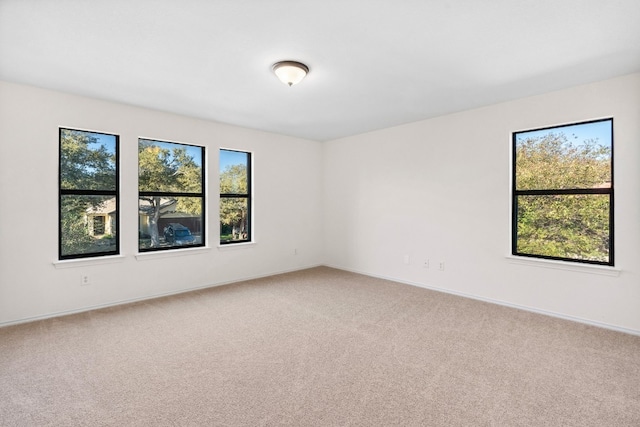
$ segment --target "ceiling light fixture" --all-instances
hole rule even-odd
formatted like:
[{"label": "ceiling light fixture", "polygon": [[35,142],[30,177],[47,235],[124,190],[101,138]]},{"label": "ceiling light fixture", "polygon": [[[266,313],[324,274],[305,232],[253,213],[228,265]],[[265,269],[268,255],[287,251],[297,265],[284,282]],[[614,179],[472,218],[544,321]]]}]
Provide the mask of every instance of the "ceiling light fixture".
[{"label": "ceiling light fixture", "polygon": [[281,81],[289,86],[299,83],[306,75],[309,71],[309,69],[306,65],[299,62],[293,61],[282,61],[274,64],[273,67],[273,71],[276,75]]}]

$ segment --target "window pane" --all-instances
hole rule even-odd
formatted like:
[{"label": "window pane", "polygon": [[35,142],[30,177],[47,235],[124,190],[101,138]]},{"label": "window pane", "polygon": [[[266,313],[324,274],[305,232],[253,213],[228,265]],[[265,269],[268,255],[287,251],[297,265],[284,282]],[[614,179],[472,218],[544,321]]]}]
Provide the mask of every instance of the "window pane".
[{"label": "window pane", "polygon": [[612,120],[595,122],[515,133],[516,190],[607,188],[611,187]]},{"label": "window pane", "polygon": [[249,153],[227,150],[220,150],[220,194],[248,194],[249,189],[248,182]]},{"label": "window pane", "polygon": [[112,135],[65,129],[61,129],[60,152],[60,181],[62,189],[89,190],[116,191],[116,136]]},{"label": "window pane", "polygon": [[142,196],[139,200],[139,249],[154,249],[180,247],[195,245],[201,245],[203,241],[203,198],[199,197],[146,197]]},{"label": "window pane", "polygon": [[117,238],[116,221],[117,213],[116,198],[108,196],[88,196],[62,195],[61,200],[61,256],[115,252]]},{"label": "window pane", "polygon": [[173,192],[182,193],[202,193],[202,156],[203,148],[184,144],[139,139],[139,191]]},{"label": "window pane", "polygon": [[220,203],[220,238],[221,242],[245,241],[250,239],[248,217],[248,198],[221,198]]},{"label": "window pane", "polygon": [[610,198],[608,194],[591,194],[589,195],[529,195],[517,197],[517,253],[590,261],[609,262],[610,241],[609,218]]}]

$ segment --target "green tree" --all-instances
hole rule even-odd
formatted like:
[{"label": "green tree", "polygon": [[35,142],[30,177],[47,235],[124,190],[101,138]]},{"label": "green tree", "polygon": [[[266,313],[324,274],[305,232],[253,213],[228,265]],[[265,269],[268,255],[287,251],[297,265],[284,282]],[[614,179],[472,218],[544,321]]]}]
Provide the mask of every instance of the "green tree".
[{"label": "green tree", "polygon": [[91,206],[91,201],[86,197],[68,197],[64,196],[61,201],[61,255],[69,255],[86,253],[90,252],[95,240],[89,233],[87,225],[84,217],[87,207]]},{"label": "green tree", "polygon": [[202,215],[202,199],[198,197],[179,197],[171,195],[171,193],[202,193],[202,169],[196,162],[192,156],[188,154],[186,148],[176,146],[171,149],[158,146],[153,141],[141,140],[139,144],[139,192],[159,193],[151,195],[141,195],[140,200],[146,203],[141,205],[141,213],[149,216],[149,229],[151,240],[151,248],[160,247],[158,223],[162,206],[175,203],[177,211],[198,215]]},{"label": "green tree", "polygon": [[66,129],[62,129],[60,143],[60,188],[66,193],[61,196],[60,204],[61,214],[60,218],[61,232],[61,256],[102,251],[100,247],[95,247],[95,239],[88,233],[86,213],[88,209],[97,207],[111,197],[72,194],[76,191],[116,191],[116,180],[115,137],[114,147],[110,147],[100,142],[95,134],[89,132]]},{"label": "green tree", "polygon": [[564,133],[549,133],[542,137],[523,139],[516,144],[516,186],[518,190],[545,189],[568,189],[591,188],[604,185],[611,182],[611,149],[592,139],[577,145],[572,144]]},{"label": "green tree", "polygon": [[[231,238],[234,240],[243,239],[247,232],[248,216],[248,199],[245,197],[225,197],[220,199],[220,216],[221,228],[225,228],[231,231]],[[226,167],[224,171],[220,174],[220,194],[229,194],[248,195],[248,186],[247,167],[243,164],[234,164]]]},{"label": "green tree", "polygon": [[61,135],[60,177],[62,189],[103,190],[115,190],[116,186],[115,177],[115,153],[103,144],[99,144],[97,137],[93,134],[82,131],[63,129]]},{"label": "green tree", "polygon": [[[517,229],[517,251],[523,253],[606,262],[609,254],[609,194],[530,194],[518,196]],[[516,190],[565,190],[607,188],[611,186],[611,148],[592,140],[573,145],[564,133],[549,133],[541,137],[524,139],[516,143]]]}]

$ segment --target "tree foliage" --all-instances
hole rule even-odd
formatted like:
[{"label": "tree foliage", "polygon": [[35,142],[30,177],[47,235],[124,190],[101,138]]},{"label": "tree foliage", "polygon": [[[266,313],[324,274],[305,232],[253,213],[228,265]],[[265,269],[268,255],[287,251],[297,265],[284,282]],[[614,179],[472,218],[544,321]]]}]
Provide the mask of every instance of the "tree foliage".
[{"label": "tree foliage", "polygon": [[95,239],[89,234],[87,224],[84,217],[87,207],[91,205],[91,201],[86,197],[64,197],[61,201],[61,241],[62,251],[61,255],[68,255],[86,253],[91,251]]},{"label": "tree foliage", "polygon": [[116,186],[115,175],[115,154],[107,148],[104,144],[98,145],[98,139],[91,133],[80,131],[63,129],[61,135],[60,172],[61,188],[66,189],[99,190],[115,190]]},{"label": "tree foliage", "polygon": [[[604,262],[608,261],[609,251],[609,194],[538,194],[517,196],[517,251],[521,253]],[[606,188],[611,186],[611,148],[591,139],[580,144],[572,144],[563,133],[549,133],[542,137],[525,139],[516,143],[516,190],[563,190]]]},{"label": "tree foliage", "polygon": [[549,133],[543,137],[537,138],[528,138],[518,142],[516,149],[516,186],[518,190],[543,189],[567,189],[590,188],[605,185],[611,182],[611,148],[600,144],[595,139],[588,140],[579,145],[575,145],[570,142],[564,133]]}]

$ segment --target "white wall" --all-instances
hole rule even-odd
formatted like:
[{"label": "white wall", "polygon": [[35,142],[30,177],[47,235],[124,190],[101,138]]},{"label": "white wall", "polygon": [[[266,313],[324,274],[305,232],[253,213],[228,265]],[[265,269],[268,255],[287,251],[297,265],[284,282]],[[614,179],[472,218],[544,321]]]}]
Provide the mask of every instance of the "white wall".
[{"label": "white wall", "polygon": [[[333,141],[324,145],[325,252],[327,264],[337,267],[542,311],[634,332],[640,332],[640,73],[610,80]],[[615,254],[617,271],[594,268],[557,269],[564,263],[541,263],[517,264],[507,258],[510,253],[510,159],[511,132],[605,117],[614,117],[615,219]],[[424,259],[430,259],[430,269],[422,267]],[[438,270],[439,261],[445,261],[445,271]],[[404,263],[404,255],[410,255],[410,265]]]},{"label": "white wall", "polygon": [[[24,86],[0,82],[0,325],[77,310],[323,264],[547,312],[640,333],[640,76],[633,75],[325,143],[319,143]],[[594,268],[563,270],[548,262],[542,267],[516,264],[505,257],[510,253],[510,139],[512,131],[613,116],[614,120],[616,215],[616,269],[610,276]],[[116,133],[121,136],[121,256],[112,264],[78,262],[67,268],[53,266],[57,256],[58,126]],[[207,146],[208,150],[208,229],[211,248],[189,254],[179,251],[137,257],[137,138],[141,136]],[[217,249],[217,149],[223,147],[253,151],[255,174],[255,246]],[[91,285],[80,287],[80,275],[90,275]],[[445,261],[445,271],[438,271],[438,261]],[[410,255],[410,265],[404,264],[404,255]],[[429,258],[429,270],[420,264]]]},{"label": "white wall", "polygon": [[[23,320],[92,307],[313,266],[322,263],[322,147],[320,143],[262,132],[25,86],[0,82],[0,325]],[[74,262],[71,267],[54,266],[57,256],[58,226],[57,222],[58,130],[60,126],[119,134],[121,155],[121,257],[112,263]],[[205,146],[207,150],[208,218],[209,249],[190,252],[172,251],[137,257],[137,140],[140,136]],[[217,173],[219,147],[252,151],[254,167],[254,235],[257,245],[217,249],[218,178]],[[80,286],[80,275],[88,275],[92,283],[87,286]]]}]

